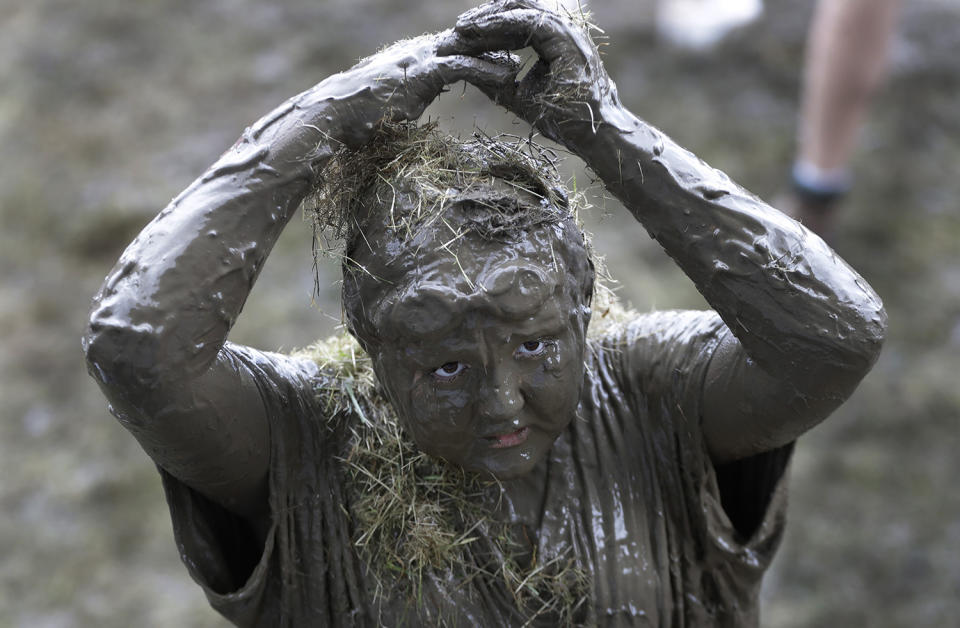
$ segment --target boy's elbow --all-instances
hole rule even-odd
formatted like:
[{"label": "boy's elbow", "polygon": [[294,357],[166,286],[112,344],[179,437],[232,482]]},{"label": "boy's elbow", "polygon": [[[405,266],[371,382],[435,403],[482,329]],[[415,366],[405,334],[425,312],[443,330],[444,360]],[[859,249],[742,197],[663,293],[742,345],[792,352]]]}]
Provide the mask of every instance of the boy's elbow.
[{"label": "boy's elbow", "polygon": [[831,388],[834,395],[843,399],[849,397],[877,362],[885,340],[887,329],[887,315],[881,303],[877,300],[875,307],[861,310],[856,321],[851,323],[844,334],[839,335],[832,345],[832,350],[827,349],[815,371],[820,387]]},{"label": "boy's elbow", "polygon": [[108,307],[99,304],[91,313],[81,340],[88,372],[104,388],[127,388],[131,386],[147,387],[157,376],[157,339],[151,328],[138,325],[113,315]]},{"label": "boy's elbow", "polygon": [[888,323],[887,314],[882,302],[877,298],[873,306],[863,311],[860,318],[862,322],[858,329],[851,334],[852,348],[857,355],[855,362],[860,366],[861,378],[870,371],[879,358],[886,336]]}]

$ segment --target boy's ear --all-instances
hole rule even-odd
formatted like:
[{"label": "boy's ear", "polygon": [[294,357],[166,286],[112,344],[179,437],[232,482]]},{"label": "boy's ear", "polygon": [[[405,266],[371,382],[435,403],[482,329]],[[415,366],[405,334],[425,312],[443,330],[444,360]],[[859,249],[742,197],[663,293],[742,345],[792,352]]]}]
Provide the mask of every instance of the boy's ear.
[{"label": "boy's ear", "polygon": [[352,324],[348,324],[347,329],[351,336],[356,340],[360,347],[371,359],[374,358],[374,350],[376,345],[377,344],[367,339],[355,329]]},{"label": "boy's ear", "polygon": [[591,306],[594,293],[595,274],[595,267],[592,258],[587,257],[587,268],[588,276],[584,284],[584,303],[587,307]]}]

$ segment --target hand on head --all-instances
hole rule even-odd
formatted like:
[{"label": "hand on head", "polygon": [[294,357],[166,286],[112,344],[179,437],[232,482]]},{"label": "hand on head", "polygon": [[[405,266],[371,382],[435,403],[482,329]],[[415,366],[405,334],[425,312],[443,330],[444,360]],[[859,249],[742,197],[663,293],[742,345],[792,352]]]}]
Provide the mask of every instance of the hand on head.
[{"label": "hand on head", "polygon": [[380,122],[386,119],[394,121],[415,121],[432,101],[450,84],[465,80],[488,92],[497,92],[514,83],[519,63],[513,55],[493,51],[483,54],[465,55],[445,50],[442,54],[438,51],[456,38],[452,29],[442,32],[400,41],[362,61],[348,70],[331,77],[303,96],[309,98],[315,94],[334,101],[337,126],[331,134],[350,148],[355,148],[367,142]]},{"label": "hand on head", "polygon": [[[369,140],[376,125],[384,119],[414,122],[447,85],[463,80],[473,84],[495,101],[536,127],[544,136],[570,146],[572,137],[583,132],[584,124],[595,130],[611,107],[619,107],[615,87],[605,70],[584,20],[546,8],[532,0],[494,0],[462,14],[453,29],[398,42],[324,82],[337,95],[339,128],[334,133],[335,138],[353,149]],[[530,46],[539,58],[519,82],[516,78],[520,67],[518,57],[508,52]]]},{"label": "hand on head", "polygon": [[440,53],[460,56],[479,55],[500,50],[518,50],[529,46],[538,54],[538,60],[519,82],[489,82],[476,85],[494,100],[534,126],[548,138],[567,144],[570,131],[585,122],[595,126],[601,122],[605,108],[619,105],[614,84],[607,74],[595,45],[591,39],[586,21],[575,16],[550,10],[533,0],[494,0],[462,14],[457,21],[452,38],[440,47]]}]

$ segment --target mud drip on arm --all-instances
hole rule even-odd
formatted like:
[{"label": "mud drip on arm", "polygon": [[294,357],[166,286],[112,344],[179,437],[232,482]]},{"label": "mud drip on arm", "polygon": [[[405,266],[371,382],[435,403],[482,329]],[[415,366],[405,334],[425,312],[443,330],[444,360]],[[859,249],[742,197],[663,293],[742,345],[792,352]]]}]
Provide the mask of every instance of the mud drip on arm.
[{"label": "mud drip on arm", "polygon": [[[847,398],[878,357],[885,331],[886,315],[880,299],[867,283],[816,235],[739,186],[661,133],[620,108],[614,108],[596,132],[581,125],[570,141],[615,194],[684,271],[734,334],[718,348],[707,376],[705,432],[717,460],[732,459],[782,446],[822,419]],[[754,407],[744,412],[746,398]]]}]

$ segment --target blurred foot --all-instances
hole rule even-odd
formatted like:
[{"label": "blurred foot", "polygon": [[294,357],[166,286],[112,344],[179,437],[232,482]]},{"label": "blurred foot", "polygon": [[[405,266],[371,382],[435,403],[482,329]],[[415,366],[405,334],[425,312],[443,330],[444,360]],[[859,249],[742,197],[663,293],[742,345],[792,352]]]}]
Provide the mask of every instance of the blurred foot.
[{"label": "blurred foot", "polygon": [[831,243],[835,238],[838,209],[841,198],[840,196],[830,199],[804,197],[795,192],[791,192],[782,196],[775,200],[776,207],[789,216],[793,218],[818,235],[826,242]]},{"label": "blurred foot", "polygon": [[797,160],[792,168],[791,175],[792,191],[782,199],[778,205],[783,212],[797,220],[829,242],[833,239],[836,223],[838,206],[851,187],[851,180],[848,170],[841,168],[825,170],[803,160]]}]

